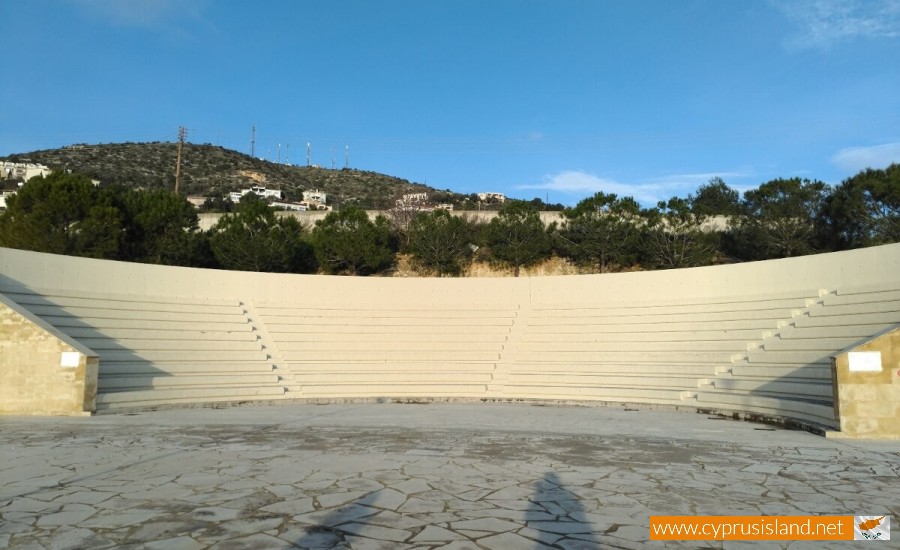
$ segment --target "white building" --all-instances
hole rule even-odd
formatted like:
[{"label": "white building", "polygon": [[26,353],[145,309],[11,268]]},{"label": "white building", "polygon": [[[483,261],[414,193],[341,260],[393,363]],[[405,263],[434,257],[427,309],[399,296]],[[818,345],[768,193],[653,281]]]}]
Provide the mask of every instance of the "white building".
[{"label": "white building", "polygon": [[288,202],[276,201],[270,204],[273,208],[278,208],[289,211],[308,211],[309,207],[307,203],[296,203]]},{"label": "white building", "polygon": [[505,195],[501,193],[489,192],[484,192],[482,193],[477,193],[479,200],[483,202],[494,201],[501,203],[504,203],[506,199]]},{"label": "white building", "polygon": [[404,194],[402,199],[404,203],[408,203],[425,202],[427,201],[428,197],[427,193],[421,193]]},{"label": "white building", "polygon": [[230,192],[229,197],[232,202],[239,202],[242,197],[250,193],[252,193],[263,198],[274,198],[282,201],[284,197],[281,190],[268,189],[260,186],[252,186],[251,188],[243,189],[239,192]]},{"label": "white building", "polygon": [[25,181],[37,176],[45,176],[50,174],[51,170],[46,166],[40,164],[26,163],[16,163],[3,161],[0,165],[0,175],[4,179],[15,179]]},{"label": "white building", "polygon": [[303,191],[303,200],[305,201],[323,204],[327,203],[327,194],[318,190],[311,191]]},{"label": "white building", "polygon": [[0,209],[5,209],[7,206],[7,198],[15,194],[17,191],[4,191],[0,193]]}]

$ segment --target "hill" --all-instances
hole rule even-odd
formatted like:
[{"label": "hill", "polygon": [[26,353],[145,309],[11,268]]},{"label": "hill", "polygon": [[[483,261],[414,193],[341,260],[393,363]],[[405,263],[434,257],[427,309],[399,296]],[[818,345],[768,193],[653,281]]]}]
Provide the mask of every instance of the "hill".
[{"label": "hill", "polygon": [[[461,203],[465,195],[441,191],[403,179],[373,172],[353,169],[336,170],[274,163],[221,147],[186,143],[183,152],[181,190],[189,195],[220,196],[255,184],[283,190],[288,200],[301,200],[303,190],[318,189],[329,194],[329,204],[355,204],[365,208],[388,208],[403,194],[428,192],[431,198],[443,202]],[[80,144],[54,149],[9,155],[1,160],[38,163],[54,169],[65,169],[85,174],[106,184],[119,184],[131,187],[150,188],[172,188],[174,184],[177,153],[177,143],[153,142],[88,145]]]}]

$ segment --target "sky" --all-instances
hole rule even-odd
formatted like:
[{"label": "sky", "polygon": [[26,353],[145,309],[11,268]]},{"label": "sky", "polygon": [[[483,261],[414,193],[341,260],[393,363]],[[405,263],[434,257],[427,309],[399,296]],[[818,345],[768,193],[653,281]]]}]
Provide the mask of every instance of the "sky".
[{"label": "sky", "polygon": [[867,167],[882,168],[900,160],[900,0],[258,0],[0,0],[0,80],[0,156],[84,143],[177,141],[179,126],[187,128],[190,143],[210,143],[249,154],[255,126],[255,156],[305,166],[308,142],[312,164],[370,170],[462,193],[489,191],[571,205],[599,191],[632,196],[647,207],[673,196],[685,197],[715,176],[741,191],[776,178],[803,177],[835,184]]}]

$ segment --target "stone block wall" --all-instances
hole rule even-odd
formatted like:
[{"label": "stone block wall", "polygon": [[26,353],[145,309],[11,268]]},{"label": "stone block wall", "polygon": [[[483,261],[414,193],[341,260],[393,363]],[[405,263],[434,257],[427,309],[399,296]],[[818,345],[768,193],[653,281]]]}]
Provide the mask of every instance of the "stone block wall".
[{"label": "stone block wall", "polygon": [[88,415],[94,410],[96,397],[99,362],[97,355],[49,326],[0,295],[0,414],[45,415]]},{"label": "stone block wall", "polygon": [[900,327],[887,332],[834,357],[835,404],[840,422],[841,432],[828,432],[830,437],[900,439]]}]

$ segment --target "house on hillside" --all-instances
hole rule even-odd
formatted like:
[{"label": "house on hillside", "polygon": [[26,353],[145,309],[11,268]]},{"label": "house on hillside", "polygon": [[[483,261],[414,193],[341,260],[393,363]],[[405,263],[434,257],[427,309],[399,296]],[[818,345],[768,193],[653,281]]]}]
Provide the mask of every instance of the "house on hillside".
[{"label": "house on hillside", "polygon": [[492,202],[505,203],[506,198],[504,194],[500,193],[492,192],[484,192],[480,193],[477,193],[478,199],[483,202]]},{"label": "house on hillside", "polygon": [[25,163],[16,163],[4,161],[0,165],[0,173],[3,179],[11,180],[26,181],[37,176],[46,176],[51,173],[51,169],[46,166],[41,164]]},{"label": "house on hillside", "polygon": [[233,192],[229,193],[229,197],[232,202],[239,202],[243,196],[252,193],[262,198],[272,198],[283,201],[284,197],[282,190],[268,189],[266,187],[258,186],[252,186],[252,187],[244,189],[238,192]]},{"label": "house on hillside", "polygon": [[303,200],[313,203],[326,204],[327,202],[327,194],[316,189],[312,191],[303,191]]}]

